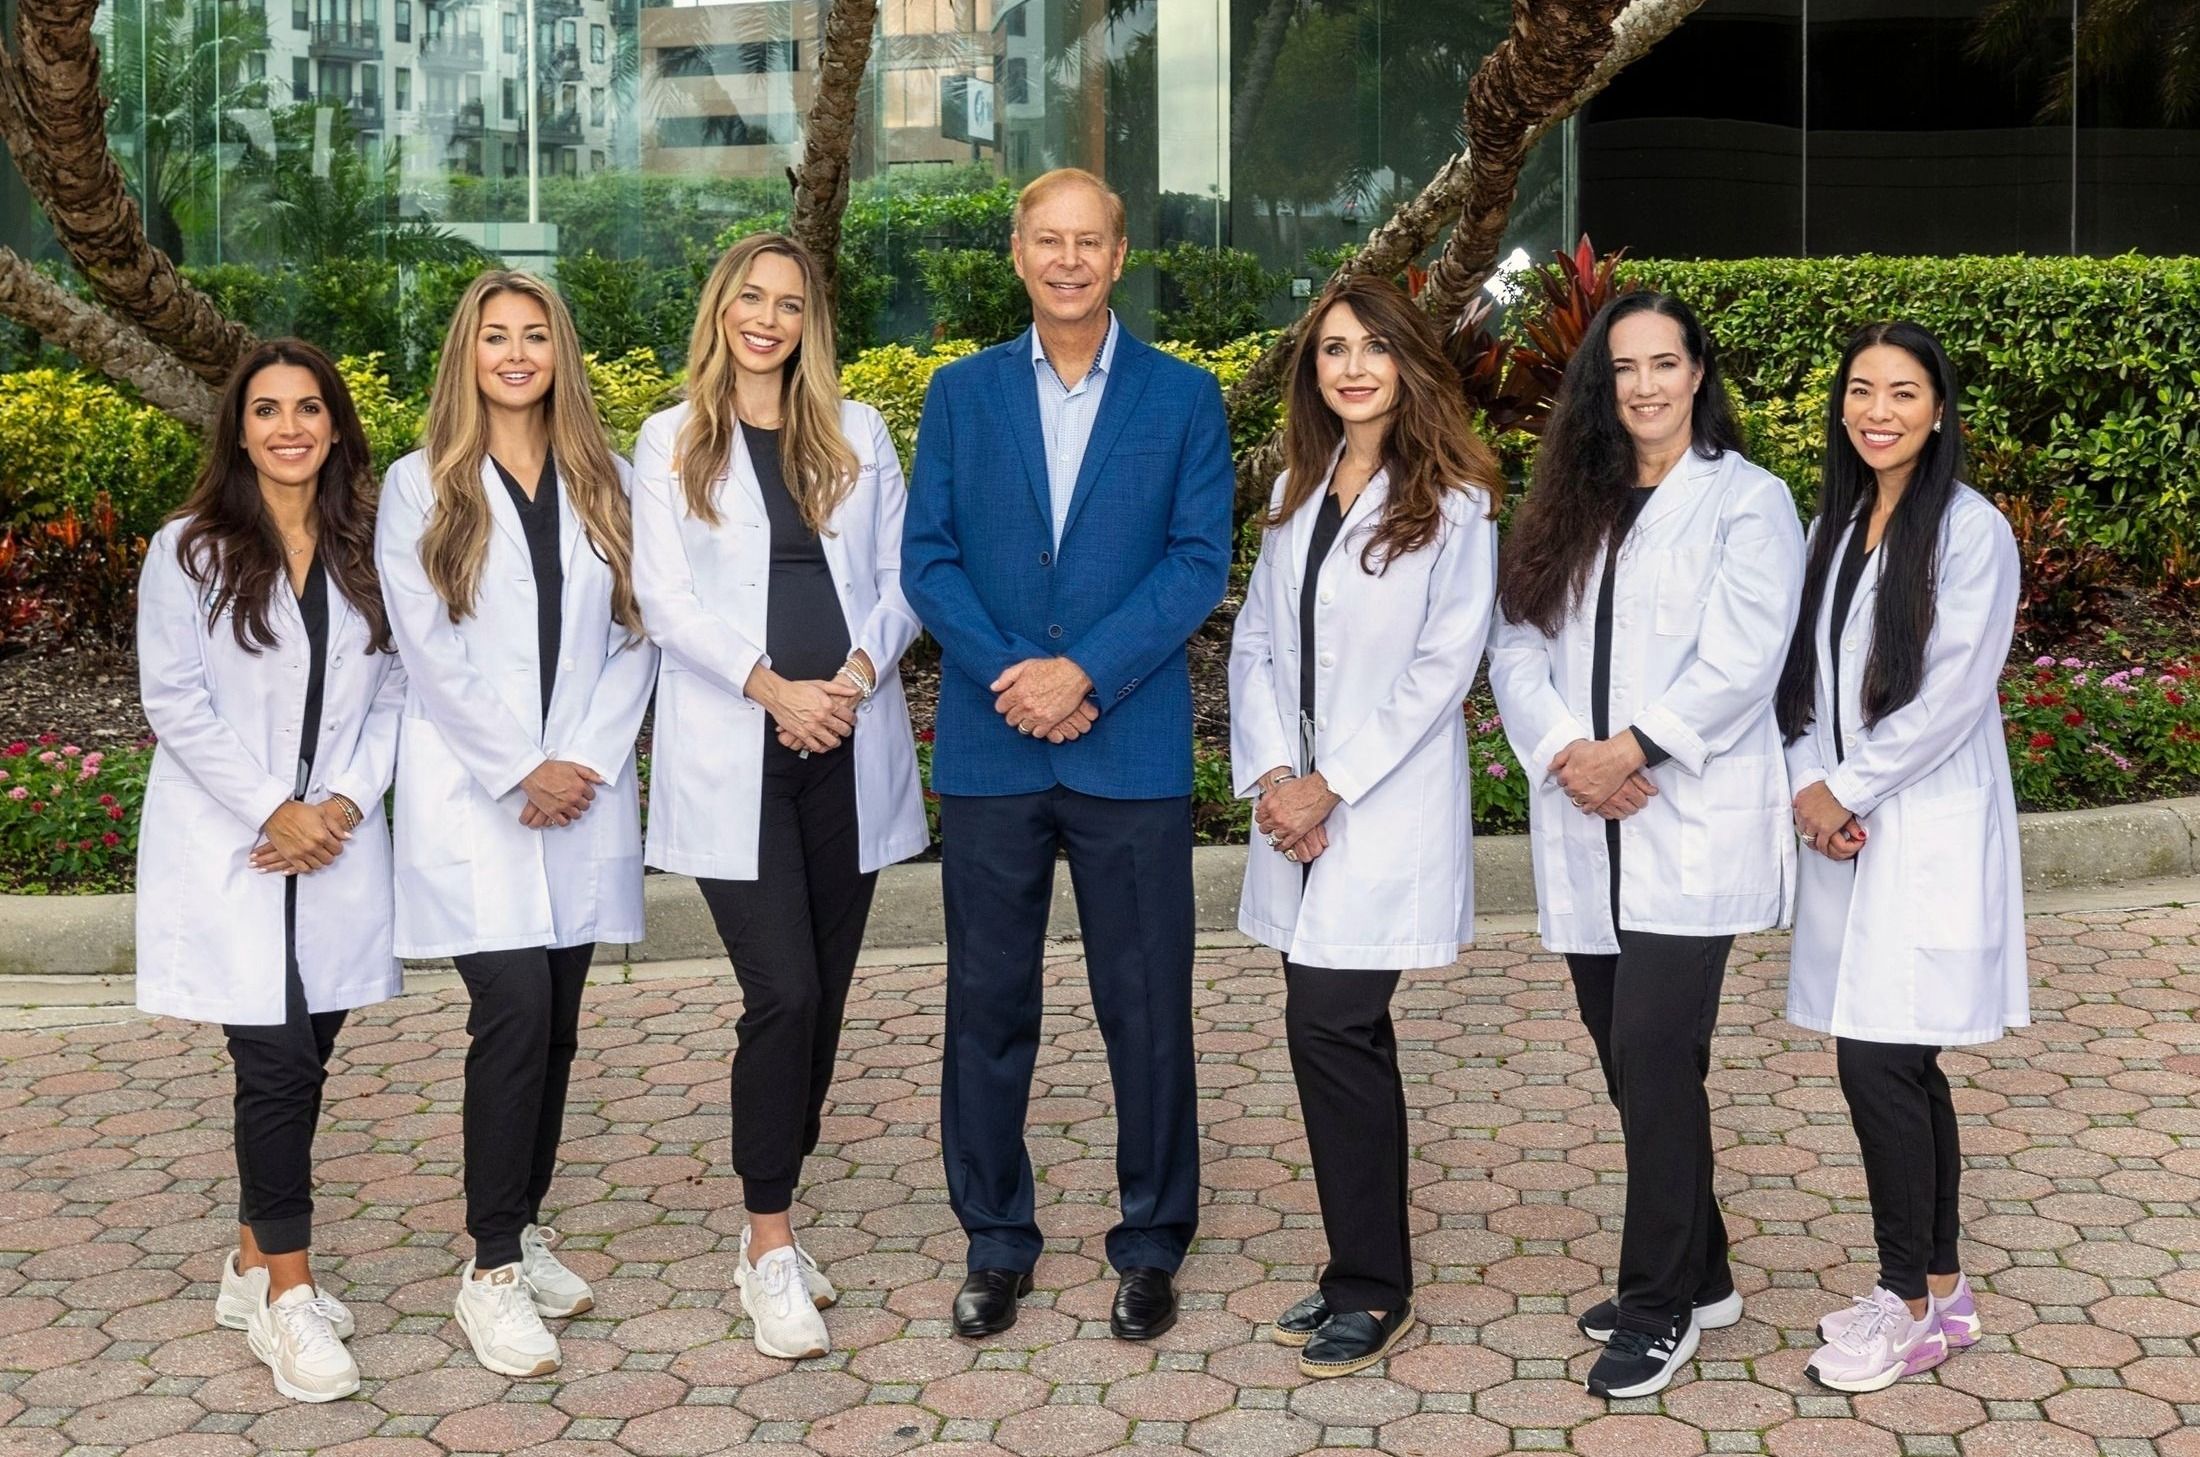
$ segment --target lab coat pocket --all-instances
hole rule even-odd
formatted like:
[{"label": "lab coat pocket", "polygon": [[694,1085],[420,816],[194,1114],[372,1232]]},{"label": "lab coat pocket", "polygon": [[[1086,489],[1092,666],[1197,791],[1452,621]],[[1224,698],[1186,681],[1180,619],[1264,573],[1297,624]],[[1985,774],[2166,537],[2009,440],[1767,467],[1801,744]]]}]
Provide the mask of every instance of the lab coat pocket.
[{"label": "lab coat pocket", "polygon": [[1687,895],[1728,897],[1777,893],[1782,886],[1782,836],[1789,833],[1785,807],[1772,800],[1785,782],[1779,761],[1771,756],[1721,756],[1707,762],[1691,806],[1680,800],[1682,823],[1682,891]]},{"label": "lab coat pocket", "polygon": [[1692,636],[1697,631],[1709,586],[1711,549],[1706,547],[1681,547],[1660,553],[1653,618],[1656,632],[1669,636]]},{"label": "lab coat pocket", "polygon": [[1900,826],[1901,856],[1914,911],[1914,945],[1931,952],[1978,952],[1997,945],[2004,914],[2005,883],[1988,851],[1995,824],[1989,787],[1979,784],[1932,798],[1905,802]]},{"label": "lab coat pocket", "polygon": [[406,716],[400,721],[399,756],[407,771],[396,777],[394,813],[400,858],[412,869],[466,864],[473,858],[472,829],[473,806],[480,790],[429,719]]}]

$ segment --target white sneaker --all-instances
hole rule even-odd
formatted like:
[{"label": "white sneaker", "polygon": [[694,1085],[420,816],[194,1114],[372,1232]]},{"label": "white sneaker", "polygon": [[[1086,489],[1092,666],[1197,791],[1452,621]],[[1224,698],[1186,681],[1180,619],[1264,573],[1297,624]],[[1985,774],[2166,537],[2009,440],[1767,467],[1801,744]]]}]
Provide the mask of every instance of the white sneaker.
[{"label": "white sneaker", "polygon": [[[239,1253],[233,1249],[225,1262],[216,1308],[217,1325],[236,1330],[248,1330],[251,1312],[264,1297],[270,1280],[265,1267],[243,1272],[238,1267]],[[355,1332],[355,1318],[343,1303],[315,1285],[312,1296],[339,1339],[348,1341]]]},{"label": "white sneaker", "polygon": [[501,1374],[521,1378],[546,1375],[558,1370],[562,1357],[556,1338],[544,1327],[517,1263],[501,1266],[475,1279],[475,1262],[469,1258],[461,1269],[455,1315],[482,1367]]},{"label": "white sneaker", "polygon": [[[815,1308],[821,1310],[831,1307],[837,1300],[837,1291],[814,1258],[797,1242],[794,1248]],[[737,1289],[743,1287],[747,1278],[754,1270],[748,1255],[752,1231],[748,1226],[744,1226],[740,1238],[740,1256],[734,1278]]]},{"label": "white sneaker", "polygon": [[769,1251],[740,1284],[742,1306],[754,1322],[754,1341],[760,1352],[776,1358],[796,1360],[825,1355],[829,1348],[826,1326],[813,1301],[800,1260],[792,1246]]},{"label": "white sneaker", "polygon": [[594,1306],[592,1292],[586,1281],[563,1264],[551,1251],[560,1236],[554,1228],[529,1224],[521,1234],[521,1276],[538,1314],[545,1319],[565,1318],[588,1311]]},{"label": "white sneaker", "polygon": [[360,1387],[360,1371],[348,1350],[336,1335],[312,1286],[295,1286],[271,1304],[267,1302],[265,1272],[260,1273],[259,1296],[246,1325],[247,1340],[255,1356],[270,1368],[277,1391],[293,1400],[316,1403],[330,1401],[354,1394]]}]

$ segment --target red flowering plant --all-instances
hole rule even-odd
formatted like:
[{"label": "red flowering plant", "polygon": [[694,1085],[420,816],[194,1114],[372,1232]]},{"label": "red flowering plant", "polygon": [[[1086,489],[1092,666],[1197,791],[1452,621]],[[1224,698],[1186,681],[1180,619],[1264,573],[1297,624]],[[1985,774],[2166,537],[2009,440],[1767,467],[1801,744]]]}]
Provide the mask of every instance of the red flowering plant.
[{"label": "red flowering plant", "polygon": [[97,892],[127,888],[133,869],[150,747],[89,752],[50,733],[0,746],[0,891]]},{"label": "red flowering plant", "polygon": [[2103,664],[2072,657],[2041,656],[2027,666],[2011,666],[2002,680],[2001,705],[2016,794],[2023,808],[2046,809],[2129,801],[2154,795],[2189,792],[2200,775],[2200,684],[2195,681],[2196,663],[2190,659],[2149,666]]}]

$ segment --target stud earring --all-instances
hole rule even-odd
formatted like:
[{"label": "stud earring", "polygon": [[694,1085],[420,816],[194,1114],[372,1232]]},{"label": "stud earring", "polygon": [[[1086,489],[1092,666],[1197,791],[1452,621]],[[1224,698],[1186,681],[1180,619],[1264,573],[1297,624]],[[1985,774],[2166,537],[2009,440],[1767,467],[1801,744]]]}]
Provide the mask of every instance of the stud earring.
[{"label": "stud earring", "polygon": [[1942,433],[1943,421],[1936,420],[1933,429],[1933,433]]}]

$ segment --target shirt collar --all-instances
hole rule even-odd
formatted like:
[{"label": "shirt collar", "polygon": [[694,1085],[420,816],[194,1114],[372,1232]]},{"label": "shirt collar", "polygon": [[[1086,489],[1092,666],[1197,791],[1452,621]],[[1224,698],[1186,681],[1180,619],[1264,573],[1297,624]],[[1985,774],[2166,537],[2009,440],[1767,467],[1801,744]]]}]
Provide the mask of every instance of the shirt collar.
[{"label": "shirt collar", "polygon": [[[1094,375],[1106,376],[1109,372],[1118,339],[1119,322],[1111,307],[1109,314],[1109,325],[1100,350],[1088,372],[1087,379]],[[1034,323],[1031,331],[1032,353],[1035,368],[1053,369],[1045,354],[1043,341]]]}]

